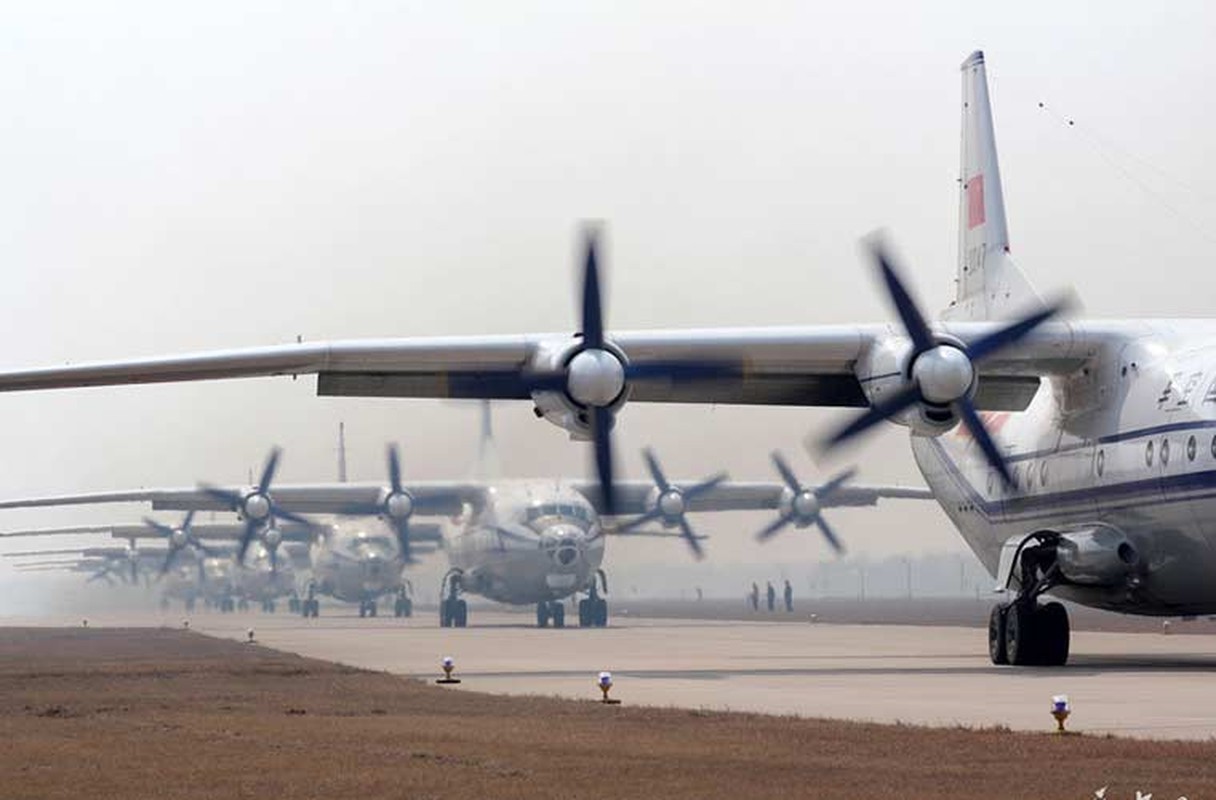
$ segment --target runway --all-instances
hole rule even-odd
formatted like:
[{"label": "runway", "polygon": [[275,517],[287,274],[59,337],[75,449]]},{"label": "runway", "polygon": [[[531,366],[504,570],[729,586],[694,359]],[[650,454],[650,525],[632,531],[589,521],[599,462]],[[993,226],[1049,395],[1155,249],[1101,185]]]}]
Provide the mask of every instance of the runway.
[{"label": "runway", "polygon": [[437,677],[442,656],[455,658],[461,690],[592,699],[599,696],[593,683],[601,669],[614,673],[614,695],[625,703],[934,725],[1001,726],[1022,730],[1051,730],[1055,725],[1048,712],[1052,695],[1068,694],[1074,708],[1068,728],[1087,733],[1155,738],[1202,739],[1216,738],[1216,717],[1206,701],[1216,672],[1216,636],[1080,632],[1074,635],[1072,659],[1066,668],[995,668],[986,656],[986,630],[975,628],[686,620],[618,620],[608,629],[537,630],[523,614],[477,611],[475,628],[440,630],[429,613],[412,619],[335,617],[307,620],[285,615],[195,616],[191,627],[213,635],[242,639],[253,626],[257,641],[265,646],[351,665],[426,679]]}]

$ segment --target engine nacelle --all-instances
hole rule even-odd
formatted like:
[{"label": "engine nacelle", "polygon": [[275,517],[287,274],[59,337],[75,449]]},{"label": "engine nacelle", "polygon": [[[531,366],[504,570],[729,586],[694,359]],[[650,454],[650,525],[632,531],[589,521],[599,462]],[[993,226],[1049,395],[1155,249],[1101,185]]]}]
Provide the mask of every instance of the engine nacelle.
[{"label": "engine nacelle", "polygon": [[1056,550],[1056,558],[1061,574],[1072,583],[1088,585],[1114,585],[1122,583],[1137,569],[1141,560],[1140,553],[1122,531],[1106,525],[1095,525],[1079,529],[1060,532]]},{"label": "engine nacelle", "polygon": [[[571,439],[585,441],[591,438],[589,409],[574,398],[568,390],[547,390],[531,392],[537,416],[570,432]],[[533,370],[543,373],[566,373],[570,363],[583,348],[581,339],[575,338],[560,346],[546,345],[539,347],[530,366]],[[615,413],[627,402],[630,389],[628,383],[624,383],[622,390],[605,406]],[[623,366],[629,363],[623,351],[613,343],[605,341],[603,349],[617,358]]]},{"label": "engine nacelle", "polygon": [[[912,359],[913,347],[911,341],[901,335],[883,338],[859,360],[858,375],[862,380],[862,387],[871,403],[876,405],[904,390],[913,380],[914,375],[923,382],[945,383],[946,395],[974,394],[976,382],[973,371],[963,352],[961,343],[943,338],[939,339],[939,347],[924,353],[913,363]],[[916,435],[939,436],[953,429],[960,421],[948,403],[941,404],[924,400],[892,418],[891,422],[909,427]]]}]

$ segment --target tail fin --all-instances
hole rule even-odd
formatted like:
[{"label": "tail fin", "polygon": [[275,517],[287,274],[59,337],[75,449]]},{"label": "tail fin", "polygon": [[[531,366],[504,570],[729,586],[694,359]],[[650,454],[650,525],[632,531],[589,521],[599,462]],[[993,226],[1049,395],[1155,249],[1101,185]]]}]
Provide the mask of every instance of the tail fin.
[{"label": "tail fin", "polygon": [[1009,255],[1009,240],[983,53],[977,50],[962,63],[962,129],[957,298],[943,315],[945,319],[967,320],[999,319],[1042,303],[1040,299]]}]

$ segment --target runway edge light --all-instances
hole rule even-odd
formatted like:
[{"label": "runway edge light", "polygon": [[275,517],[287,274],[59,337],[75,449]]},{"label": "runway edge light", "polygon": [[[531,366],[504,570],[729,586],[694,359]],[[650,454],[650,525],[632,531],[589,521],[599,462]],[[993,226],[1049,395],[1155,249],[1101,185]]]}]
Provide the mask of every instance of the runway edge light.
[{"label": "runway edge light", "polygon": [[461,683],[461,679],[453,678],[452,675],[454,668],[454,659],[450,656],[444,656],[441,660],[441,667],[444,673],[444,677],[436,680],[436,684],[457,684]]},{"label": "runway edge light", "polygon": [[1055,719],[1057,723],[1057,733],[1061,734],[1066,733],[1065,727],[1065,723],[1071,712],[1069,700],[1067,695],[1057,695],[1052,698],[1051,714]]},{"label": "runway edge light", "polygon": [[610,699],[609,693],[613,685],[612,674],[607,671],[601,671],[598,676],[597,685],[602,693],[601,703],[611,705],[616,705],[622,702],[618,699]]}]

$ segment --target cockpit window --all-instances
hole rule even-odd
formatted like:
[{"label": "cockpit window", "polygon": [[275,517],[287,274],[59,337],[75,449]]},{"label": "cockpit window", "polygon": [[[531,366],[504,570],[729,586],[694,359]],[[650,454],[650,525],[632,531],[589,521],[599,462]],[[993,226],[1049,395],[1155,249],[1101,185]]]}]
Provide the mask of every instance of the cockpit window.
[{"label": "cockpit window", "polygon": [[567,503],[543,503],[533,505],[528,508],[525,517],[526,521],[530,522],[549,517],[560,517],[585,522],[590,522],[590,516],[586,508],[578,505]]}]

